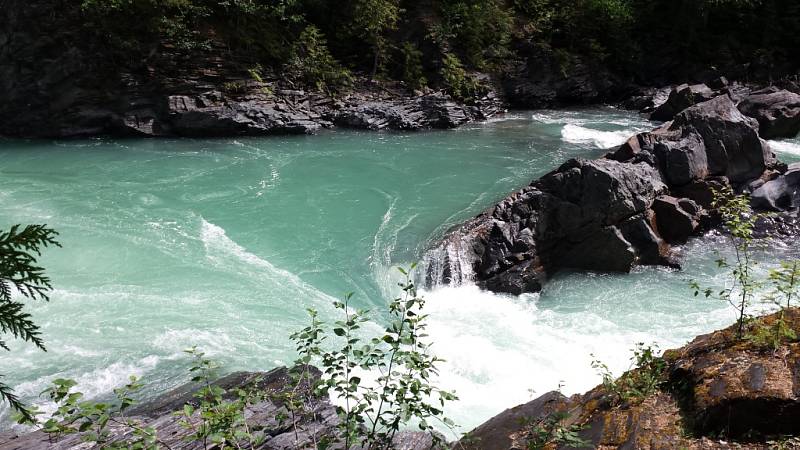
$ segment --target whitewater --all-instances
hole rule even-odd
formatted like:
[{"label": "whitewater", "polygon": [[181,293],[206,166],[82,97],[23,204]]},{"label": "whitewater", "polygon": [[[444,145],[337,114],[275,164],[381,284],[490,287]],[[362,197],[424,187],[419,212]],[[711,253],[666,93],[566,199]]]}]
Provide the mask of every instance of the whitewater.
[{"label": "whitewater", "polygon": [[[185,382],[189,363],[182,350],[196,345],[229,370],[265,370],[292,363],[296,355],[287,336],[306,324],[306,308],[316,308],[326,322],[338,319],[330,303],[353,291],[355,306],[375,311],[366,332],[378,332],[386,320],[381,308],[397,293],[398,266],[409,266],[451,228],[571,157],[593,158],[653,124],[634,113],[608,108],[581,110],[524,112],[450,131],[411,133],[372,133],[336,130],[313,136],[203,140],[180,139],[48,141],[0,140],[0,229],[15,223],[46,223],[60,231],[63,249],[48,250],[42,260],[56,286],[49,303],[36,302],[29,307],[47,342],[47,354],[17,342],[0,363],[0,372],[26,401],[42,404],[39,394],[54,377],[75,378],[88,397],[102,398],[134,374],[148,383],[145,399]],[[539,294],[514,297],[482,292],[470,283],[425,291],[434,352],[444,359],[439,384],[461,397],[446,410],[464,432],[503,410],[559,387],[567,394],[585,391],[601,381],[589,364],[598,358],[618,373],[629,367],[630,349],[640,342],[669,348],[732,322],[735,314],[722,303],[692,298],[688,283],[692,278],[714,286],[725,283],[713,263],[720,238],[710,235],[683,246],[684,271],[639,267],[631,274],[560,273]],[[788,140],[771,143],[783,160],[800,161],[800,141]],[[775,253],[763,255],[765,271]],[[7,409],[2,411],[3,427],[9,427]]]}]

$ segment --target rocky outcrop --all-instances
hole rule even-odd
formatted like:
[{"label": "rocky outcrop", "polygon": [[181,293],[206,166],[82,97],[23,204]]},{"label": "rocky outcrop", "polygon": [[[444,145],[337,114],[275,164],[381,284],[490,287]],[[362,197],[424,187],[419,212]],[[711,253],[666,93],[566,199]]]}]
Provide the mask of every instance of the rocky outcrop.
[{"label": "rocky outcrop", "polygon": [[[545,448],[568,448],[554,440],[554,434],[534,435],[534,426],[558,412],[563,419],[556,421],[561,429],[571,429],[588,442],[587,448],[610,449],[741,449],[800,448],[800,343],[796,340],[785,340],[776,351],[735,337],[735,326],[730,328],[697,338],[682,348],[664,352],[664,368],[656,373],[647,368],[637,368],[625,375],[630,379],[647,370],[660,382],[659,387],[646,395],[622,400],[602,384],[587,393],[567,398],[556,392],[550,393],[528,403],[505,411],[467,434],[460,444],[466,449],[501,450],[528,448],[533,439],[550,440]],[[800,310],[786,310],[786,321],[793,330],[800,330]],[[777,314],[756,320],[751,326],[771,327],[777,318]]]},{"label": "rocky outcrop", "polygon": [[650,116],[651,120],[662,121],[669,121],[677,114],[685,109],[702,102],[709,100],[717,95],[714,91],[704,84],[699,84],[693,85],[683,84],[672,89],[666,101],[661,104],[654,110]]},{"label": "rocky outcrop", "polygon": [[0,10],[0,85],[0,135],[16,137],[41,137],[64,138],[102,135],[148,137],[153,136],[223,136],[313,133],[334,125],[365,129],[394,129],[411,130],[455,127],[470,121],[485,119],[503,111],[504,103],[494,93],[460,102],[440,91],[415,92],[399,82],[368,82],[361,78],[350,88],[335,93],[309,92],[267,69],[253,76],[253,63],[232,52],[228,43],[212,34],[201,50],[180,49],[167,42],[140,42],[150,50],[141,61],[109,56],[110,48],[90,30],[84,29],[78,7],[51,0],[9,0]]},{"label": "rocky outcrop", "polygon": [[[596,160],[571,160],[448,234],[426,257],[428,284],[457,283],[470,280],[489,290],[515,294],[538,291],[549,274],[565,268],[588,270],[627,272],[636,264],[656,264],[676,266],[669,244],[680,244],[710,223],[708,212],[714,188],[729,185],[740,187],[760,177],[777,164],[768,144],[758,136],[756,120],[743,115],[726,94],[683,110],[672,121],[653,131],[637,135],[604,158]],[[796,179],[791,170],[778,179]]]},{"label": "rocky outcrop", "polygon": [[748,96],[739,104],[739,108],[744,114],[757,120],[760,126],[759,131],[760,135],[766,139],[792,138],[800,134],[800,94],[775,88],[768,88],[763,90],[757,91]]},{"label": "rocky outcrop", "polygon": [[[245,409],[247,422],[255,437],[263,438],[263,443],[253,448],[260,450],[289,450],[313,448],[320,437],[331,435],[339,419],[335,409],[328,399],[308,395],[310,387],[307,382],[297,386],[287,368],[278,368],[265,373],[236,372],[213,383],[228,392],[256,387],[266,398]],[[182,417],[175,415],[174,411],[183,411],[184,404],[196,404],[197,400],[194,396],[197,386],[193,384],[187,384],[160,396],[147,403],[135,406],[126,411],[126,419],[135,421],[141,426],[155,428],[162,448],[190,450],[200,450],[205,448],[203,442],[186,439],[192,431],[180,424]],[[84,442],[80,434],[64,435],[52,437],[40,431],[30,433],[0,432],[0,450],[85,450],[102,448]],[[393,447],[398,450],[429,450],[433,442],[429,433],[407,431],[396,434]],[[294,416],[289,414],[282,400],[289,391],[306,399],[305,414]],[[128,428],[113,422],[109,427],[112,440],[130,438]],[[313,376],[317,377],[321,374],[316,368],[308,367]],[[201,421],[196,411],[192,420]],[[342,450],[341,445],[330,447]]]}]

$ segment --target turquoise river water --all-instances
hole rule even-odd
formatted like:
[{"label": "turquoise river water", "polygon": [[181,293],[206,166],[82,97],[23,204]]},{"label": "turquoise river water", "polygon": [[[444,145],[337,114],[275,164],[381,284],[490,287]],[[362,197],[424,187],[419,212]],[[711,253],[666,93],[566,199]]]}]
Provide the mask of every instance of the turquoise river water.
[{"label": "turquoise river water", "polygon": [[[46,251],[43,260],[56,286],[49,303],[32,303],[29,309],[43,329],[49,350],[46,354],[16,341],[0,362],[0,374],[28,401],[40,404],[39,394],[53,377],[73,377],[90,397],[103,397],[134,373],[150,383],[146,396],[185,382],[188,362],[181,350],[196,344],[231,370],[264,370],[291,363],[295,356],[287,335],[305,325],[305,308],[319,308],[324,319],[333,320],[330,302],[352,290],[357,306],[379,310],[395,292],[395,267],[418,260],[427,246],[447,230],[571,157],[596,157],[634,133],[653,126],[635,114],[610,109],[521,113],[451,131],[411,133],[372,133],[336,130],[314,136],[204,140],[164,140],[0,141],[0,229],[14,223],[47,223],[60,231],[63,248]],[[445,359],[439,383],[461,396],[446,412],[466,431],[497,413],[563,384],[565,393],[585,391],[600,380],[590,365],[593,354],[618,372],[628,368],[629,349],[637,342],[656,342],[663,348],[681,345],[694,336],[732,323],[734,314],[719,302],[692,299],[686,280],[695,278],[711,284],[723,282],[712,263],[718,238],[708,237],[687,244],[683,272],[643,267],[628,275],[563,273],[555,277],[540,295],[513,297],[493,295],[468,285],[426,291],[434,351]],[[785,160],[800,161],[800,141],[783,141],[774,146]],[[369,328],[378,329],[384,318],[377,312]]]}]

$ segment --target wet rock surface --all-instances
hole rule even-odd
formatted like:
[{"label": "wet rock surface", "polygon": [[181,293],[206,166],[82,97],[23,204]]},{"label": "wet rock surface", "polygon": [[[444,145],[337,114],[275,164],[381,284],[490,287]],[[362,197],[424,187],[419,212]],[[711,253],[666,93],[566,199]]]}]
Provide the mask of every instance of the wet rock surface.
[{"label": "wet rock surface", "polygon": [[514,294],[538,291],[549,275],[562,269],[627,272],[636,264],[678,266],[669,244],[680,244],[713,225],[710,213],[714,190],[727,186],[740,190],[754,181],[768,176],[777,179],[766,187],[775,185],[776,207],[782,210],[793,208],[796,197],[796,169],[779,165],[765,140],[759,138],[757,120],[742,115],[729,95],[720,95],[680,111],[673,120],[650,132],[640,133],[599,160],[571,160],[449,233],[426,255],[428,284],[449,284],[472,280],[488,290]]}]

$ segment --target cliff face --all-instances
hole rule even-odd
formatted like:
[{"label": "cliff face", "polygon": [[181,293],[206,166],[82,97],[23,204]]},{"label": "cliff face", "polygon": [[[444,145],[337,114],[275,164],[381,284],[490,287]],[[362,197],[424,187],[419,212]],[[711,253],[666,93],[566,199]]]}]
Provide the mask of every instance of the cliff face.
[{"label": "cliff face", "polygon": [[[462,442],[466,449],[499,450],[531,448],[533,425],[556,413],[562,413],[558,427],[575,430],[580,437],[589,443],[586,448],[611,449],[735,449],[800,448],[800,343],[796,340],[784,341],[777,349],[765,348],[735,337],[735,326],[727,329],[698,337],[686,346],[665,352],[660,387],[642,397],[621,401],[606,386],[600,385],[587,393],[567,398],[555,392],[504,412],[467,434]],[[787,310],[787,323],[793,330],[800,330],[800,309]],[[778,315],[772,315],[759,320],[763,326],[772,326]],[[568,447],[552,440],[541,447],[551,449]],[[626,376],[638,376],[644,369],[630,371]]]}]

